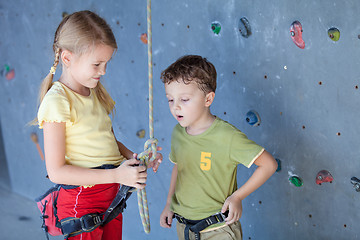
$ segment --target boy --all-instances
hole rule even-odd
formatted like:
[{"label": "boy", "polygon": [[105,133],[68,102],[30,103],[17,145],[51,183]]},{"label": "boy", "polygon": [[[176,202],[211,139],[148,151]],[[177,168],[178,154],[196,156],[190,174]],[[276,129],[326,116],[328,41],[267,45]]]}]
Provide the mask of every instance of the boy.
[{"label": "boy", "polygon": [[[215,97],[216,83],[216,71],[214,66],[208,61],[200,56],[189,55],[179,59],[162,72],[161,78],[165,86],[166,95],[171,113],[179,123],[175,127],[172,134],[170,159],[174,164],[169,191],[166,205],[160,217],[160,226],[170,229],[174,215],[178,221],[177,232],[179,239],[227,239],[242,239],[241,225],[238,221],[242,213],[242,200],[259,187],[276,171],[277,164],[273,157],[263,148],[247,138],[243,133],[230,124],[211,114],[210,107]],[[237,168],[239,162],[249,168],[253,164],[259,166],[245,184],[238,189],[236,180]]]}]

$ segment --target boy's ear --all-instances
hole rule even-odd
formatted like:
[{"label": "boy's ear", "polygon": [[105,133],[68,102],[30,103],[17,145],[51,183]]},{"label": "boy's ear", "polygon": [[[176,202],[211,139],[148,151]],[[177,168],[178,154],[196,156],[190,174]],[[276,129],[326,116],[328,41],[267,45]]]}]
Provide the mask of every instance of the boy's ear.
[{"label": "boy's ear", "polygon": [[61,59],[63,63],[66,67],[69,67],[71,62],[71,60],[73,56],[72,52],[71,52],[67,50],[63,50],[61,53]]},{"label": "boy's ear", "polygon": [[205,99],[205,105],[206,107],[210,107],[210,106],[212,103],[214,99],[215,95],[215,93],[213,92],[208,92],[210,93],[206,94]]}]

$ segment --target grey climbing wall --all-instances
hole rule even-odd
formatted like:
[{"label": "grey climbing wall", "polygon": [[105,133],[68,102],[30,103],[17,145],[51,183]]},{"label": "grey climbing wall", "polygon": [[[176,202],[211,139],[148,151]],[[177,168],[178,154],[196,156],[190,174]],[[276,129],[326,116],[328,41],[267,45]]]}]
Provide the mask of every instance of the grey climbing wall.
[{"label": "grey climbing wall", "polygon": [[[359,239],[360,193],[355,191],[350,181],[351,177],[360,177],[360,129],[359,120],[360,76],[359,72],[360,60],[360,3],[356,1],[335,0],[301,1],[290,0],[260,1],[211,0],[205,1],[175,1],[157,0],[152,2],[153,28],[155,135],[164,149],[163,154],[166,160],[169,153],[171,131],[176,122],[169,113],[162,83],[159,79],[160,72],[179,57],[185,54],[198,54],[206,57],[216,66],[218,73],[218,88],[212,109],[213,113],[236,126],[261,145],[281,161],[281,169],[262,187],[243,201],[243,215],[241,219],[245,239]],[[46,171],[35,144],[29,136],[35,132],[39,138],[39,145],[43,148],[42,131],[26,124],[35,117],[37,92],[41,80],[48,72],[53,60],[51,45],[54,32],[64,13],[87,9],[93,10],[106,19],[113,29],[120,48],[108,67],[105,83],[117,104],[117,113],[113,120],[115,135],[132,150],[140,152],[148,135],[147,98],[147,46],[139,39],[146,30],[146,1],[100,1],[24,1],[10,1],[0,1],[0,65],[1,69],[0,90],[0,119],[4,149],[0,154],[6,156],[6,161],[0,160],[1,174],[9,174],[2,183],[9,180],[12,190],[30,198],[36,197],[51,185],[45,177]],[[152,231],[150,235],[144,234],[138,213],[135,193],[130,199],[124,217],[124,239],[176,239],[175,229],[162,229],[159,225],[159,216],[165,203],[170,179],[172,164],[165,160],[157,174],[150,173],[147,190],[150,210]],[[292,40],[289,27],[296,20],[302,24],[302,37],[305,43],[304,49],[299,48]],[[319,170],[327,170],[333,175],[333,181],[317,185],[315,179]],[[246,122],[246,114],[251,109],[259,113],[261,120],[260,126],[252,126]],[[239,29],[246,30],[238,22],[243,16],[247,19],[251,28],[251,36],[243,37]],[[244,183],[254,170],[239,167],[238,178],[239,184]],[[328,29],[333,27],[340,29],[340,40],[334,41],[328,35]],[[301,178],[303,185],[297,188],[288,179],[294,176]],[[146,128],[145,138],[138,138],[136,132]],[[214,31],[210,28],[216,22]]]}]

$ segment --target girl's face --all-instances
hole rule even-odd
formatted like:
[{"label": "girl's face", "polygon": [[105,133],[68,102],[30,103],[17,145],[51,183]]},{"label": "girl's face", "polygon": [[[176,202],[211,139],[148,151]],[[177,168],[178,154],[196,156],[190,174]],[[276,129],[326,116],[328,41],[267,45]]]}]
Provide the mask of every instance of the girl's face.
[{"label": "girl's face", "polygon": [[106,67],[108,62],[111,58],[114,52],[113,48],[109,46],[101,44],[98,44],[92,49],[82,55],[78,55],[71,53],[70,61],[67,67],[67,77],[65,81],[73,91],[77,92],[83,95],[90,95],[89,88],[95,88],[100,80],[101,76],[105,75],[106,71]]}]

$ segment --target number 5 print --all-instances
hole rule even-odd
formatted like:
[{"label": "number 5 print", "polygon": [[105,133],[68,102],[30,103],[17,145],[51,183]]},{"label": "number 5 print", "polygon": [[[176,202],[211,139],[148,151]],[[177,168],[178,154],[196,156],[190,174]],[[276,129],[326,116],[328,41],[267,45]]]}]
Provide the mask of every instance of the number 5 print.
[{"label": "number 5 print", "polygon": [[205,171],[209,171],[211,168],[211,161],[210,156],[211,158],[211,153],[207,152],[201,152],[201,159],[200,166],[201,170]]}]

